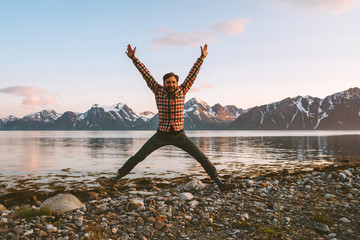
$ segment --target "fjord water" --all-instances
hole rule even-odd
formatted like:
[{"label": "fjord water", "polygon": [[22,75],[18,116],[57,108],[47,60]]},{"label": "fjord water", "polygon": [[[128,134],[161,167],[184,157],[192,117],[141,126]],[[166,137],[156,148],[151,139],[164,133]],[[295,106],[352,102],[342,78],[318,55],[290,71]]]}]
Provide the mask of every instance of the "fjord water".
[{"label": "fjord water", "polygon": [[[23,175],[45,176],[62,172],[70,178],[80,176],[84,178],[95,178],[102,174],[113,173],[153,135],[155,131],[1,131],[0,136],[0,182],[7,182],[6,177]],[[216,166],[221,174],[243,174],[249,172],[259,173],[265,171],[287,169],[303,169],[323,164],[331,164],[335,162],[360,161],[360,131],[186,131],[187,135],[194,141]],[[167,146],[157,150],[137,166],[127,177],[132,178],[138,178],[144,176],[166,178],[187,175],[207,176],[202,168],[193,158],[183,151],[172,146]]]}]

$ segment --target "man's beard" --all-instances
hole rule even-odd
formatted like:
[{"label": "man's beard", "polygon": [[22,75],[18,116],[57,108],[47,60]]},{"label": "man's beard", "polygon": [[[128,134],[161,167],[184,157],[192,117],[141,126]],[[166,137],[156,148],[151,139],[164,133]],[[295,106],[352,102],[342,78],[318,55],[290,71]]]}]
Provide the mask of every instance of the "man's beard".
[{"label": "man's beard", "polygon": [[166,87],[166,89],[170,94],[174,94],[176,92],[177,88],[176,87],[172,87],[168,86],[170,87]]}]

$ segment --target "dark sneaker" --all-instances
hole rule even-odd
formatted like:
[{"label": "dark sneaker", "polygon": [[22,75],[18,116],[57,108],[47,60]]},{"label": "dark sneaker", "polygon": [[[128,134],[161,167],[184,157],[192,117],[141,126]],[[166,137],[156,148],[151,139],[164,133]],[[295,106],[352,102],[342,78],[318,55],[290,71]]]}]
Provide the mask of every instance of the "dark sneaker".
[{"label": "dark sneaker", "polygon": [[220,191],[222,192],[226,192],[231,190],[237,188],[237,185],[235,184],[221,184],[223,185],[219,186]]},{"label": "dark sneaker", "polygon": [[114,187],[115,183],[113,178],[99,178],[99,180],[98,181],[101,186],[106,187]]}]

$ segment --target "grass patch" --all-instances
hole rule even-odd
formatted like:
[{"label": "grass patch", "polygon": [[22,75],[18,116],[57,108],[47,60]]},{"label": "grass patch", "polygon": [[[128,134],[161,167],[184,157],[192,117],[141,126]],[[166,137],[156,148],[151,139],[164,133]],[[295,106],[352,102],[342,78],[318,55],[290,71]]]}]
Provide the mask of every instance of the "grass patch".
[{"label": "grass patch", "polygon": [[34,217],[39,216],[48,215],[46,216],[51,216],[53,215],[50,209],[49,208],[45,208],[37,209],[25,208],[27,209],[22,209],[18,211],[17,210],[17,214],[20,218],[24,218],[25,219]]},{"label": "grass patch", "polygon": [[282,239],[284,236],[285,238],[285,233],[281,229],[275,228],[270,228],[264,227],[266,228],[260,228],[259,230],[265,234],[267,238],[273,239],[271,238]]},{"label": "grass patch", "polygon": [[318,212],[316,213],[312,216],[311,215],[311,219],[312,219],[317,222],[321,223],[330,224],[332,223],[332,220],[331,220],[322,214]]}]

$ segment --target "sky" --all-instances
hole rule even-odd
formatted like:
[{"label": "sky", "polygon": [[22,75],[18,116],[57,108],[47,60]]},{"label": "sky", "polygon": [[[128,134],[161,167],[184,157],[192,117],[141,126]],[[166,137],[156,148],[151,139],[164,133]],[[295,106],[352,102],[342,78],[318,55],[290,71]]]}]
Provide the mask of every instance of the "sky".
[{"label": "sky", "polygon": [[244,109],[279,101],[285,98],[306,95],[322,98],[352,87],[360,87],[360,0],[172,0],[135,0],[131,1],[69,0],[14,0],[0,2],[0,119],[11,115],[19,117],[46,109],[53,109],[60,114],[66,111],[85,112],[95,104],[110,106],[119,103],[125,103],[137,113],[148,110],[157,112],[154,96],[125,52],[128,44],[136,48],[136,56],[147,67],[158,82],[162,84],[162,77],[165,73],[174,72],[180,76],[180,85],[196,60],[201,55],[200,46],[208,43],[208,55],[186,100],[197,97],[210,104],[234,105]]}]

